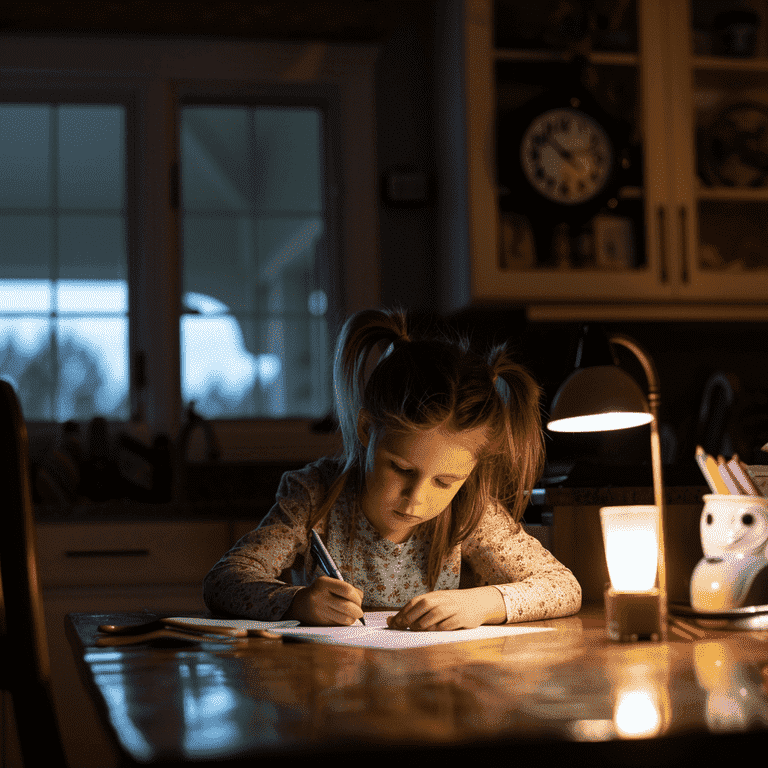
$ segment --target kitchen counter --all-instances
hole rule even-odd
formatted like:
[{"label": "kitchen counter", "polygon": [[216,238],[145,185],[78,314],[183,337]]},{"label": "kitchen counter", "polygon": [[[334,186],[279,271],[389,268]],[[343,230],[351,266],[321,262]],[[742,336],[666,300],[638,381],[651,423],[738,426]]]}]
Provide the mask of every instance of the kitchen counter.
[{"label": "kitchen counter", "polygon": [[[166,503],[149,503],[120,499],[96,503],[86,501],[68,506],[36,505],[36,518],[38,522],[99,522],[210,520],[251,520],[260,518],[269,510],[274,502],[275,485],[269,485],[269,492],[248,498],[199,498],[195,500]],[[550,487],[533,489],[532,505],[539,508],[548,507],[605,506],[629,504],[653,504],[653,489],[648,487],[619,487],[585,488]],[[666,487],[665,494],[667,505],[680,505],[701,504],[703,495],[709,492],[707,487]]]},{"label": "kitchen counter", "polygon": [[[609,486],[601,487],[554,487],[535,488],[532,494],[532,504],[556,507],[561,506],[588,506],[636,505],[654,504],[653,488],[648,486],[634,487]],[[666,505],[694,504],[703,503],[702,497],[711,491],[706,485],[696,486],[664,487]]]},{"label": "kitchen counter", "polygon": [[206,500],[164,503],[147,503],[130,500],[112,500],[98,503],[84,502],[68,506],[38,505],[34,511],[37,523],[58,523],[65,522],[80,523],[103,522],[164,522],[219,520],[252,520],[262,517],[269,509],[274,499],[273,495],[271,500],[264,499],[228,500]]}]

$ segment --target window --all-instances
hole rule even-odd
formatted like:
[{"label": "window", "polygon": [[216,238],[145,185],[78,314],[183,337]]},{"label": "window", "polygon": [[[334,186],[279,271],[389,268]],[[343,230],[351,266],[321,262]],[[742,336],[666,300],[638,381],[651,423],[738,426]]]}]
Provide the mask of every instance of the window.
[{"label": "window", "polygon": [[40,104],[0,103],[0,329],[0,370],[18,386],[27,419],[64,421],[100,415],[120,419],[128,416],[128,341],[125,224],[125,169],[126,121],[125,106],[105,104]]},{"label": "window", "polygon": [[297,416],[320,417],[330,410],[330,354],[327,323],[328,295],[316,278],[318,260],[323,258],[327,229],[324,200],[323,110],[311,107],[187,105],[181,111],[181,171],[182,193],[183,314],[181,323],[182,393],[185,402],[195,401],[197,411],[207,417]]},{"label": "window", "polygon": [[[227,458],[297,456],[296,447],[318,456],[311,424],[331,407],[330,356],[338,325],[346,313],[378,303],[372,47],[235,42],[7,39],[0,54],[0,244],[0,374],[16,380],[28,421],[56,422],[102,415],[114,422],[125,421],[141,402],[153,431],[176,435],[189,401],[202,415],[215,420]],[[142,358],[144,376],[131,375],[132,362]]]}]

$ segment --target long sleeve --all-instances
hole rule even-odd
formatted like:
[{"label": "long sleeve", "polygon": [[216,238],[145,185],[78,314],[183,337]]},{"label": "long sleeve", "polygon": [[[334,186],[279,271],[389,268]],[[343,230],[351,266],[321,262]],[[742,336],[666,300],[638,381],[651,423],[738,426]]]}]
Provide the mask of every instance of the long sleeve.
[{"label": "long sleeve", "polygon": [[499,505],[490,505],[475,532],[461,544],[462,560],[471,570],[475,586],[494,585],[501,593],[505,604],[508,622],[520,622],[567,616],[579,611],[581,604],[581,588],[573,574],[534,538],[525,533],[522,527]]},{"label": "long sleeve", "polygon": [[[311,511],[323,498],[326,489],[316,464],[301,470],[284,474],[277,493],[276,502],[258,528],[242,537],[214,566],[204,580],[203,594],[206,605],[212,612],[262,620],[279,620],[289,608],[296,593],[306,583],[302,577],[304,556],[307,550],[306,526]],[[292,573],[292,584],[283,578],[289,569]]]}]

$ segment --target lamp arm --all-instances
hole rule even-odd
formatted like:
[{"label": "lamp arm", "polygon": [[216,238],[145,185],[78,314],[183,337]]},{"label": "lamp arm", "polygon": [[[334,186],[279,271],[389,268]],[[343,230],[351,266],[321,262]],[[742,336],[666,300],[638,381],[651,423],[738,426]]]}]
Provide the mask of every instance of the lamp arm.
[{"label": "lamp arm", "polygon": [[650,356],[634,339],[622,334],[615,334],[609,337],[609,342],[613,344],[618,344],[626,348],[632,352],[641,365],[647,380],[649,393],[648,394],[649,404],[653,416],[658,416],[654,411],[654,406],[657,412],[660,399],[660,391],[658,374]]},{"label": "lamp arm", "polygon": [[658,543],[659,549],[658,576],[661,611],[661,625],[663,637],[666,638],[667,616],[667,593],[664,534],[665,520],[665,510],[659,426],[660,391],[657,371],[649,354],[635,341],[620,333],[610,336],[609,343],[620,345],[631,351],[643,368],[648,384],[648,401],[652,420],[650,425],[651,451],[655,505],[658,509],[659,519]]}]

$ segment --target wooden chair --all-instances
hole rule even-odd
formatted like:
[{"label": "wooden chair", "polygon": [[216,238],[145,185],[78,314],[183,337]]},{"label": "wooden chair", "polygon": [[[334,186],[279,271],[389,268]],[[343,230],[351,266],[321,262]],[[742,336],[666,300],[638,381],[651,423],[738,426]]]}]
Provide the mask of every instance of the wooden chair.
[{"label": "wooden chair", "polygon": [[50,666],[40,583],[38,579],[36,541],[29,464],[27,431],[19,401],[11,384],[0,379],[0,548],[0,671],[0,690],[10,692],[19,744],[25,768],[41,766],[67,766],[55,711],[50,679]]}]

